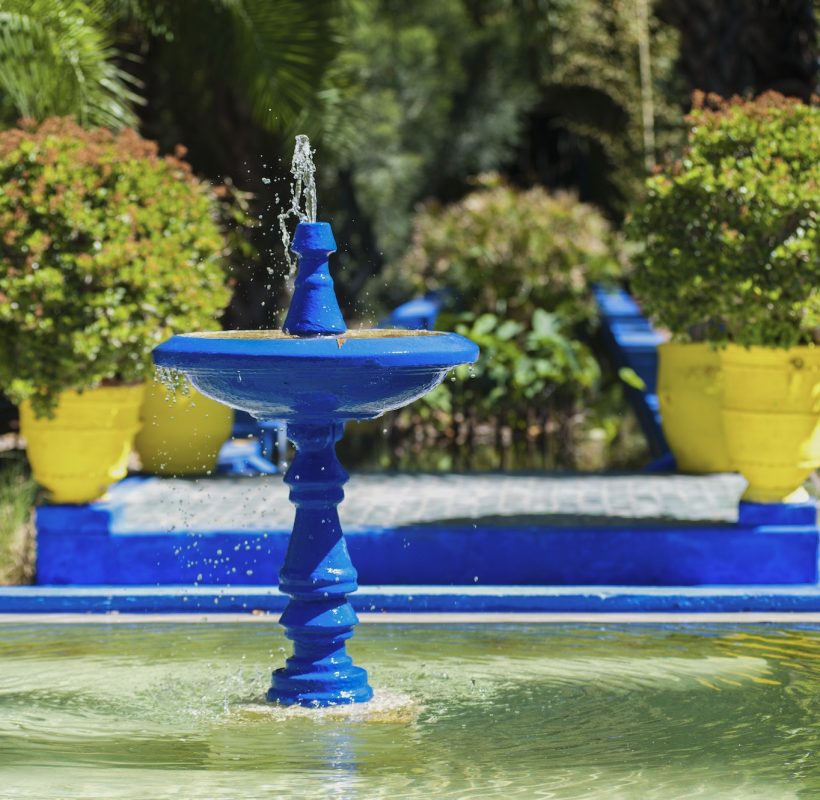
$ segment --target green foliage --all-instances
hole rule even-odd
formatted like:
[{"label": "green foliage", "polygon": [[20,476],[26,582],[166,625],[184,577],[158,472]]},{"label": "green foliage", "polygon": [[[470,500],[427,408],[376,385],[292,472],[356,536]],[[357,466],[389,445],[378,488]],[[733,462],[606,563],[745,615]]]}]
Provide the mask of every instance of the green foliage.
[{"label": "green foliage", "polygon": [[[451,202],[469,189],[469,178],[485,171],[511,169],[526,181],[560,185],[583,183],[583,192],[617,214],[640,186],[645,174],[638,53],[639,26],[635,0],[488,0],[476,3],[465,0],[359,0],[349,4],[342,48],[328,71],[312,115],[306,115],[305,128],[320,136],[322,187],[335,187],[348,204],[344,211],[357,220],[347,237],[360,261],[348,269],[378,272],[382,258],[388,263],[400,255],[407,243],[415,204],[432,196]],[[662,152],[677,141],[680,116],[672,73],[677,41],[673,29],[650,20],[654,128],[657,150]]]},{"label": "green foliage", "polygon": [[474,414],[485,419],[497,414],[502,407],[506,417],[526,416],[527,406],[540,403],[558,387],[571,385],[574,392],[580,394],[593,388],[600,376],[598,364],[585,344],[568,336],[565,326],[557,315],[536,307],[528,324],[500,317],[491,313],[480,314],[468,313],[460,315],[452,325],[446,320],[446,327],[474,341],[481,348],[481,357],[477,365],[463,366],[455,369],[456,382],[439,386],[425,401],[432,407],[450,414]]},{"label": "green foliage", "polygon": [[[537,112],[552,129],[569,133],[564,143],[586,161],[585,192],[599,205],[620,214],[639,191],[645,172],[644,162],[681,145],[681,101],[683,97],[675,70],[679,37],[673,27],[661,23],[652,13],[652,0],[646,0],[649,14],[645,31],[638,10],[641,0],[528,0],[521,4],[521,24],[526,26],[523,40],[537,78],[540,101]],[[643,86],[639,61],[639,39],[644,34],[649,42],[649,83]],[[654,148],[644,139],[642,104],[648,102],[654,136]]]},{"label": "green foliage", "polygon": [[[595,309],[590,290],[590,282],[606,282],[621,275],[619,239],[599,212],[568,194],[549,195],[540,186],[523,192],[486,176],[483,187],[448,207],[428,205],[417,214],[411,248],[389,271],[388,282],[405,295],[430,288],[444,292],[454,306],[467,311],[453,321],[442,319],[445,329],[455,323],[456,330],[476,342],[481,349],[481,360],[472,368],[474,379],[446,382],[426,401],[436,410],[457,415],[472,415],[485,420],[499,415],[515,424],[532,417],[542,418],[548,397],[553,413],[565,421],[569,416],[583,416],[578,406],[596,402],[600,369],[587,342],[595,322]],[[463,378],[469,370],[462,367],[456,374]]]},{"label": "green foliage", "polygon": [[80,0],[3,0],[0,4],[0,118],[8,123],[21,116],[41,119],[53,115],[73,115],[81,124],[119,128],[137,122],[132,107],[139,100],[135,79],[116,65],[117,54],[105,29],[99,3],[90,5]]},{"label": "green foliage", "polygon": [[568,193],[550,194],[540,187],[522,191],[505,184],[495,175],[481,177],[478,190],[451,206],[426,205],[416,215],[411,245],[405,256],[387,272],[388,291],[404,297],[421,291],[446,290],[456,306],[479,314],[489,312],[508,320],[529,323],[537,307],[557,315],[563,327],[590,323],[596,314],[588,283],[619,277],[621,270],[620,241],[600,212]]},{"label": "green foliage", "polygon": [[229,298],[219,259],[225,243],[216,219],[216,204],[212,193],[192,175],[189,166],[177,157],[158,158],[156,146],[128,129],[116,135],[101,129],[86,131],[67,119],[53,119],[0,133],[0,384],[14,402],[30,399],[38,413],[49,413],[60,390],[89,388],[106,381],[137,382],[152,373],[150,350],[173,333],[212,326]]},{"label": "green foliage", "polygon": [[314,98],[324,72],[338,48],[337,26],[341,0],[138,0],[104,0],[107,18],[112,27],[128,25],[130,38],[150,47],[150,69],[156,76],[157,102],[162,109],[184,127],[183,115],[190,114],[211,128],[224,95],[232,96],[238,101],[232,110],[266,130],[285,130]]},{"label": "green foliage", "polygon": [[18,457],[20,453],[8,452],[0,455],[0,585],[26,583],[30,583],[33,576],[34,563],[33,552],[33,511],[38,487],[30,474],[24,459]]},{"label": "green foliage", "polygon": [[406,245],[414,204],[428,196],[457,196],[469,175],[498,168],[511,158],[523,132],[524,115],[537,98],[520,56],[520,32],[509,0],[492,0],[477,5],[459,0],[360,0],[348,3],[343,44],[320,89],[318,101],[304,117],[306,130],[317,135],[323,157],[320,167],[323,188],[337,184],[355,207],[349,208],[358,226],[369,225],[374,240],[364,257],[378,262],[382,253],[389,260],[398,256]]},{"label": "green foliage", "polygon": [[152,89],[175,94],[175,111],[183,115],[185,100],[196,95],[199,109],[209,112],[212,127],[215,96],[220,92],[236,95],[259,127],[282,131],[313,98],[322,75],[337,48],[334,26],[338,13],[336,0],[153,0],[2,0],[0,7],[0,87],[5,95],[0,110],[7,123],[25,115],[40,120],[52,115],[72,115],[83,125],[117,129],[137,123],[134,107],[143,103],[141,83],[118,65],[130,48],[138,54],[130,59],[134,70],[149,46],[150,68],[156,65],[162,73]]},{"label": "green foliage", "polygon": [[683,160],[647,181],[647,198],[635,208],[630,235],[644,243],[634,279],[634,288],[658,323],[669,329],[679,340],[703,339],[720,343],[730,341],[745,345],[788,347],[820,340],[820,118],[820,109],[769,93],[752,102],[710,100],[712,109],[700,103],[690,117],[689,147]]}]

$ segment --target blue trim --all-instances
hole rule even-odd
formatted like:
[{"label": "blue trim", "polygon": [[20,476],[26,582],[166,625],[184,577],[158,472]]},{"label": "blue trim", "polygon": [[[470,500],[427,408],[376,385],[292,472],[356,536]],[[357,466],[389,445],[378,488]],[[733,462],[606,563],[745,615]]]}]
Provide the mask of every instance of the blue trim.
[{"label": "blue trim", "polygon": [[[350,599],[357,613],[408,612],[446,613],[450,612],[661,613],[820,612],[820,587],[756,587],[640,588],[621,586],[524,587],[508,586],[459,586],[437,587],[407,585],[394,587],[364,586]],[[0,587],[0,614],[59,613],[245,613],[260,612],[279,614],[289,599],[274,587],[155,587],[147,586],[27,587]]]},{"label": "blue trim", "polygon": [[785,526],[813,526],[817,523],[818,515],[818,500],[809,500],[799,503],[760,503],[741,500],[739,504],[739,524],[758,527],[775,528]]},{"label": "blue trim", "polygon": [[220,450],[217,462],[217,472],[221,474],[242,475],[250,476],[264,474],[274,474],[278,472],[277,467],[264,455],[262,442],[258,439],[230,439],[225,442]]},{"label": "blue trim", "polygon": [[592,291],[600,313],[602,337],[617,369],[628,368],[635,372],[645,384],[643,391],[627,384],[625,388],[627,397],[635,412],[653,458],[657,460],[666,456],[669,450],[662,431],[656,391],[658,367],[657,347],[665,338],[654,329],[633,298],[623,289],[610,289],[596,285]]},{"label": "blue trim", "polygon": [[274,370],[280,366],[292,369],[305,361],[313,368],[326,368],[340,363],[348,367],[433,368],[450,368],[458,364],[473,361],[478,357],[478,346],[456,333],[428,332],[418,335],[405,335],[401,332],[372,338],[361,338],[338,336],[277,338],[242,338],[243,331],[216,332],[183,334],[172,337],[153,351],[155,365],[186,371],[216,372],[223,368],[234,372],[238,369],[251,368]]},{"label": "blue trim", "polygon": [[379,324],[379,328],[398,328],[414,330],[433,330],[439,313],[443,304],[443,299],[440,293],[432,292],[422,297],[413,299],[397,307],[383,320]]}]

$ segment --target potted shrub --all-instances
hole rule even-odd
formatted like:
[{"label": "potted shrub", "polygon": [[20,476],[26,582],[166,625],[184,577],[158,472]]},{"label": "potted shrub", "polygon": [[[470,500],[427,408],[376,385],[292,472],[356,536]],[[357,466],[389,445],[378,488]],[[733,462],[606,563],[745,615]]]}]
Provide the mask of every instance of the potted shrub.
[{"label": "potted shrub", "polygon": [[[679,163],[649,180],[647,197],[635,213],[632,228],[646,243],[635,276],[635,288],[657,321],[669,329],[677,342],[700,341],[718,348],[723,377],[722,422],[730,461],[750,482],[744,499],[765,503],[801,500],[803,480],[820,464],[820,257],[818,250],[818,217],[820,213],[820,109],[770,92],[751,102],[698,96],[691,117],[687,151]],[[696,436],[699,420],[691,418],[689,431]]]},{"label": "potted shrub", "polygon": [[34,474],[56,502],[86,502],[100,497],[111,483],[122,477],[137,429],[145,379],[153,374],[151,350],[172,334],[213,324],[229,297],[219,259],[225,243],[215,217],[214,199],[207,186],[196,179],[180,156],[159,157],[156,145],[128,130],[115,134],[103,129],[85,130],[68,119],[53,118],[39,124],[25,122],[0,136],[0,386],[20,407],[22,428]]}]

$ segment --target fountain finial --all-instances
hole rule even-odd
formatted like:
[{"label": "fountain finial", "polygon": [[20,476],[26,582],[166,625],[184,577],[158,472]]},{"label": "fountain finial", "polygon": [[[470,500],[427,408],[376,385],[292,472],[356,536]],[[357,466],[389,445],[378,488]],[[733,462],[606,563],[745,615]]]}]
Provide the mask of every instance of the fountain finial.
[{"label": "fountain finial", "polygon": [[336,296],[333,281],[329,271],[328,256],[336,250],[336,243],[329,222],[300,222],[297,226],[291,248],[299,257],[299,261],[293,294],[283,328],[286,332],[302,336],[332,335],[345,333],[347,329]]}]

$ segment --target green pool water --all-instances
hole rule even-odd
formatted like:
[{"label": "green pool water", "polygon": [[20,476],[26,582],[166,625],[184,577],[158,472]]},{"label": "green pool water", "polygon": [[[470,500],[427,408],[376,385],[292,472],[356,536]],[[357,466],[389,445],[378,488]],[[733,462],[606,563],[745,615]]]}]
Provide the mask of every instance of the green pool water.
[{"label": "green pool water", "polygon": [[731,798],[820,798],[820,630],[815,628],[507,625],[361,625],[351,649],[358,662],[368,667],[384,713],[294,714],[262,703],[271,668],[281,664],[287,644],[274,621],[249,623],[4,624],[0,626],[0,798],[232,798],[587,798],[628,799]]}]

